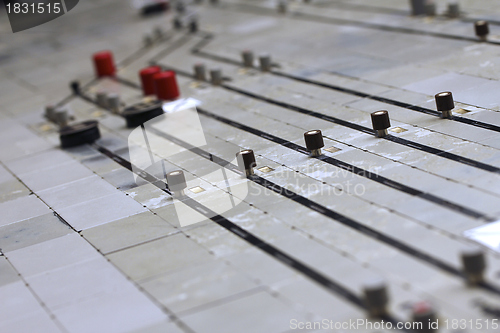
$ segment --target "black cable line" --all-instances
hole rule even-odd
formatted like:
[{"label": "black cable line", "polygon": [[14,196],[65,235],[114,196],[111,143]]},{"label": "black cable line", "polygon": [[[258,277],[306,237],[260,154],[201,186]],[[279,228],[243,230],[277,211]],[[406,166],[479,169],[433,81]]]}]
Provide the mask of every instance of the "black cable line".
[{"label": "black cable line", "polygon": [[[469,208],[459,204],[456,204],[444,199],[392,180],[346,162],[323,155],[314,158],[359,176],[369,179],[378,183],[392,188],[407,194],[418,197],[435,204],[473,218],[484,220],[485,223],[496,221],[495,218]],[[291,149],[303,154],[309,155],[309,152],[303,147],[281,138],[257,129],[220,116],[198,107],[197,109],[199,113],[226,124]],[[81,94],[82,98],[97,106],[101,107],[98,103],[89,97]]]},{"label": "black cable line", "polygon": [[[370,99],[391,105],[426,114],[438,117],[441,117],[441,113],[437,111],[403,102],[380,96],[373,95],[351,89],[338,86],[290,74],[281,71],[273,70],[269,72],[269,73],[305,83],[319,86],[325,88],[360,97]],[[233,59],[214,54],[206,51],[202,51],[200,47],[192,48],[192,54],[198,56],[213,60],[238,66],[242,66],[242,63]],[[500,126],[458,116],[453,116],[450,120],[485,129],[497,132],[500,132]],[[209,34],[211,33],[201,32],[203,34]]]},{"label": "black cable line", "polygon": [[[338,91],[340,92],[374,100],[384,103],[431,115],[441,117],[440,113],[436,111],[387,98],[361,92],[351,89],[304,78],[274,70],[273,69],[272,74]],[[404,138],[391,135],[387,135],[383,139],[431,154],[437,155],[450,160],[486,171],[500,174],[500,168],[436,148],[418,143]],[[257,99],[295,111],[334,123],[369,134],[375,134],[372,129],[362,126],[331,116],[294,106],[290,104],[274,100],[248,91],[222,84],[223,88]],[[201,48],[205,46],[213,39],[213,35],[205,32],[201,32],[203,39],[192,50],[192,54],[202,55],[214,60],[229,63],[234,65],[241,66],[241,63],[231,59],[201,51]],[[500,132],[500,126],[481,122],[467,118],[453,116],[451,120],[486,129]],[[191,74],[171,67],[162,65],[152,60],[150,64],[159,65],[165,68],[170,68],[181,75],[192,78]]]},{"label": "black cable line", "polygon": [[[364,235],[377,240],[395,248],[417,259],[427,263],[445,272],[464,279],[465,277],[461,271],[437,258],[422,252],[387,235],[361,223],[298,194],[258,175],[254,175],[246,178],[253,182],[276,193],[319,213],[363,234]],[[148,127],[147,130],[176,144],[186,149],[199,156],[235,173],[241,174],[237,166],[222,158],[190,144],[176,137],[170,135],[153,127]],[[163,183],[155,177],[136,167],[121,157],[117,157],[114,153],[100,149],[96,148],[102,153],[111,158],[116,162],[126,167],[131,171],[135,172],[149,182],[171,194],[167,184]],[[496,294],[500,294],[500,289],[487,283],[484,283],[480,286]],[[201,210],[193,203],[190,207],[203,213],[210,210],[203,205]],[[247,238],[239,230],[229,230],[245,239]],[[277,259],[285,263],[289,260],[289,257],[278,257]],[[255,246],[260,247],[257,243],[251,242]],[[202,114],[207,111],[201,111]]]},{"label": "black cable line", "polygon": [[[425,200],[470,217],[484,220],[486,222],[494,222],[496,219],[477,211],[441,198],[395,181],[351,164],[328,156],[323,155],[318,157],[311,157],[319,160],[359,176],[369,179],[378,183],[392,188],[407,194],[421,198]],[[257,129],[243,124],[212,113],[199,107],[197,107],[198,113],[257,136],[309,156],[309,152],[303,147],[292,142]]]},{"label": "black cable line", "polygon": [[[226,218],[218,214],[190,197],[183,197],[182,203],[195,210],[225,229],[271,256],[285,265],[303,274],[324,287],[332,293],[338,295],[347,301],[365,310],[364,301],[358,296],[335,281],[275,247],[237,225]],[[127,169],[172,196],[167,184],[141,169],[135,166],[127,160],[104,147],[95,143],[91,145],[101,153]]]},{"label": "black cable line", "polygon": [[[448,273],[464,278],[463,274],[457,269],[445,263],[438,259],[426,254],[384,234],[362,224],[328,208],[312,201],[259,176],[254,175],[247,178],[251,181],[288,198],[317,212],[335,220],[368,236],[386,243],[414,257],[430,264]],[[365,308],[362,299],[320,273],[282,252],[239,227],[229,220],[219,215],[189,197],[184,203],[203,214],[224,228],[255,246],[292,268],[301,272],[324,287],[356,305]],[[119,164],[128,169],[155,186],[171,195],[167,184],[134,165],[128,161],[99,145],[93,144],[96,149]],[[221,158],[205,151],[200,148],[192,146],[179,139],[162,132],[155,131],[155,134],[160,135],[221,166],[235,172],[241,173],[236,166]],[[262,132],[264,138],[282,140],[283,145],[303,153],[307,153],[304,148],[269,134]],[[484,281],[478,286],[500,295],[500,289]],[[80,94],[83,99],[97,105],[90,97]],[[209,112],[198,107],[198,112],[209,116]],[[244,125],[228,120],[239,128]],[[318,159],[327,160],[331,158],[321,155]],[[386,318],[392,322],[397,322],[392,318]],[[357,168],[358,172],[363,169]],[[149,131],[155,128],[148,128]]]},{"label": "black cable line", "polygon": [[[417,196],[423,199],[474,218],[482,219],[486,222],[492,222],[497,219],[455,203],[446,200],[391,180],[387,178],[371,173],[370,171],[359,168],[331,157],[322,156],[318,158],[329,164],[339,167],[348,171],[362,176],[411,195]],[[216,115],[198,108],[199,112],[219,121],[261,137],[302,153],[307,154],[309,153],[302,147],[285,140],[272,135]],[[416,143],[397,137],[389,136],[391,141],[397,143],[401,143],[412,148],[423,150],[470,166],[477,166],[496,172],[496,167],[485,164],[456,155],[442,151]],[[343,125],[346,124],[350,127],[369,134],[373,134],[373,130],[359,125],[318,113],[285,103],[275,101],[246,92],[243,93],[248,96],[261,99],[267,102],[275,104],[292,110],[311,115],[315,115],[319,118]],[[241,90],[226,85],[222,85],[224,88],[238,92],[242,92]],[[178,74],[192,76],[181,71],[176,71]]]}]

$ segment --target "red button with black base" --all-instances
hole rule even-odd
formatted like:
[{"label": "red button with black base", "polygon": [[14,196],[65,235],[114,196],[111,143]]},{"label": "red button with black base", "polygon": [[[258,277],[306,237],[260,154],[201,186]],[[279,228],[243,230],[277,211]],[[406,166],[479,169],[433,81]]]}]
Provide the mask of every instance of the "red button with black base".
[{"label": "red button with black base", "polygon": [[176,75],[174,71],[166,71],[164,72],[158,73],[154,75],[155,93],[158,99],[163,100],[172,100],[178,98],[180,94],[179,91],[176,78]]},{"label": "red button with black base", "polygon": [[109,51],[101,51],[93,55],[94,65],[96,76],[100,78],[108,76],[114,76],[116,73],[116,68],[114,63],[113,54]]},{"label": "red button with black base", "polygon": [[155,90],[154,75],[160,73],[161,71],[161,67],[157,66],[151,66],[143,69],[139,72],[140,77],[142,85],[143,94],[146,96],[149,95],[153,95],[155,94]]}]

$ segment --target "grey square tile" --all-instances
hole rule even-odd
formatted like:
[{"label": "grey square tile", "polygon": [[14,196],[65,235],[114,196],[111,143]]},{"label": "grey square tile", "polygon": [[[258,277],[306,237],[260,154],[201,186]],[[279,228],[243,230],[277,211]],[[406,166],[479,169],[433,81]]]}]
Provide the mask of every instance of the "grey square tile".
[{"label": "grey square tile", "polygon": [[63,208],[77,204],[86,202],[97,198],[106,196],[118,192],[116,188],[98,176],[95,175],[49,189],[38,192],[41,198],[49,205],[57,210]]},{"label": "grey square tile", "polygon": [[88,201],[61,209],[57,211],[66,221],[69,224],[78,231],[86,229],[110,222],[146,211],[146,209],[139,203],[126,195],[119,192],[107,196]]},{"label": "grey square tile", "polygon": [[6,251],[5,255],[22,276],[27,277],[60,268],[80,262],[81,262],[103,257],[94,248],[77,233],[73,233],[64,236],[26,247],[12,251]]},{"label": "grey square tile", "polygon": [[45,214],[49,213],[50,209],[38,198],[34,195],[29,195],[17,199],[0,203],[0,226],[8,225],[8,224],[20,221]]},{"label": "grey square tile", "polygon": [[76,161],[72,161],[67,163],[62,164],[40,170],[36,170],[32,172],[21,174],[19,177],[31,190],[36,192],[75,181],[84,178],[92,176],[93,172]]},{"label": "grey square tile", "polygon": [[155,304],[141,292],[135,290],[134,292],[130,292],[110,294],[102,294],[87,300],[80,302],[55,310],[54,313],[58,320],[68,331],[76,333],[101,332],[113,333],[126,332],[135,330],[145,326],[150,326],[167,320],[167,315]]},{"label": "grey square tile", "polygon": [[223,258],[232,264],[231,265],[247,275],[265,285],[270,285],[274,283],[278,283],[284,280],[300,275],[300,273],[272,257],[258,248],[252,247],[241,253],[237,253]]},{"label": "grey square tile", "polygon": [[1,227],[0,228],[0,249],[5,252],[11,251],[43,242],[72,233],[74,232],[71,228],[62,222],[52,213],[48,213],[40,216],[35,217]]},{"label": "grey square tile", "polygon": [[73,159],[66,153],[60,150],[56,149],[51,149],[39,153],[30,155],[20,158],[6,162],[7,167],[12,170],[15,174],[22,174],[31,172],[36,171],[40,171],[52,167],[73,161]]},{"label": "grey square tile", "polygon": [[26,281],[49,309],[55,310],[79,303],[93,298],[97,296],[106,295],[128,294],[139,293],[135,285],[130,281],[115,267],[103,257],[99,257],[94,259],[69,265],[53,270],[32,276],[27,277]]},{"label": "grey square tile", "polygon": [[176,313],[188,311],[191,313],[195,311],[199,311],[212,303],[248,290],[257,287],[257,284],[241,273],[236,271],[228,265],[221,262],[211,262],[206,264],[175,272],[146,282],[141,285],[145,289],[160,302]]},{"label": "grey square tile", "polygon": [[180,234],[176,234],[171,236],[150,242],[117,252],[111,254],[106,256],[128,276],[135,281],[142,280],[191,266],[195,266],[213,260],[207,251],[190,239]]},{"label": "grey square tile", "polygon": [[116,251],[150,241],[177,232],[177,229],[156,215],[149,212],[144,212],[135,215],[87,229],[81,232],[84,237],[104,254]]},{"label": "grey square tile", "polygon": [[299,320],[304,320],[304,315],[296,312],[288,305],[276,298],[264,292],[259,292],[252,295],[212,307],[204,311],[189,315],[181,318],[196,331],[201,333],[206,332],[212,332],[216,331],[220,333],[233,332],[237,331],[242,333],[247,332],[283,332],[290,329],[290,321],[293,317]]}]

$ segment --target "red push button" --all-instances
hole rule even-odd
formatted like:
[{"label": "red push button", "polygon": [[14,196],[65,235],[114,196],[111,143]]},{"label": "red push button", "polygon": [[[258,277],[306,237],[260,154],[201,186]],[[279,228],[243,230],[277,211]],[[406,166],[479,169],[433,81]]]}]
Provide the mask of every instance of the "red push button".
[{"label": "red push button", "polygon": [[113,58],[113,54],[109,51],[102,51],[94,54],[93,56],[95,71],[97,77],[114,76],[116,72],[116,70]]},{"label": "red push button", "polygon": [[174,71],[167,71],[159,73],[154,75],[155,93],[158,99],[165,100],[171,100],[176,99],[180,95],[176,79],[176,75]]},{"label": "red push button", "polygon": [[154,78],[155,74],[157,74],[161,72],[161,67],[157,66],[152,66],[143,69],[139,72],[142,85],[143,93],[145,96],[150,95],[154,95],[155,93],[155,83]]}]

